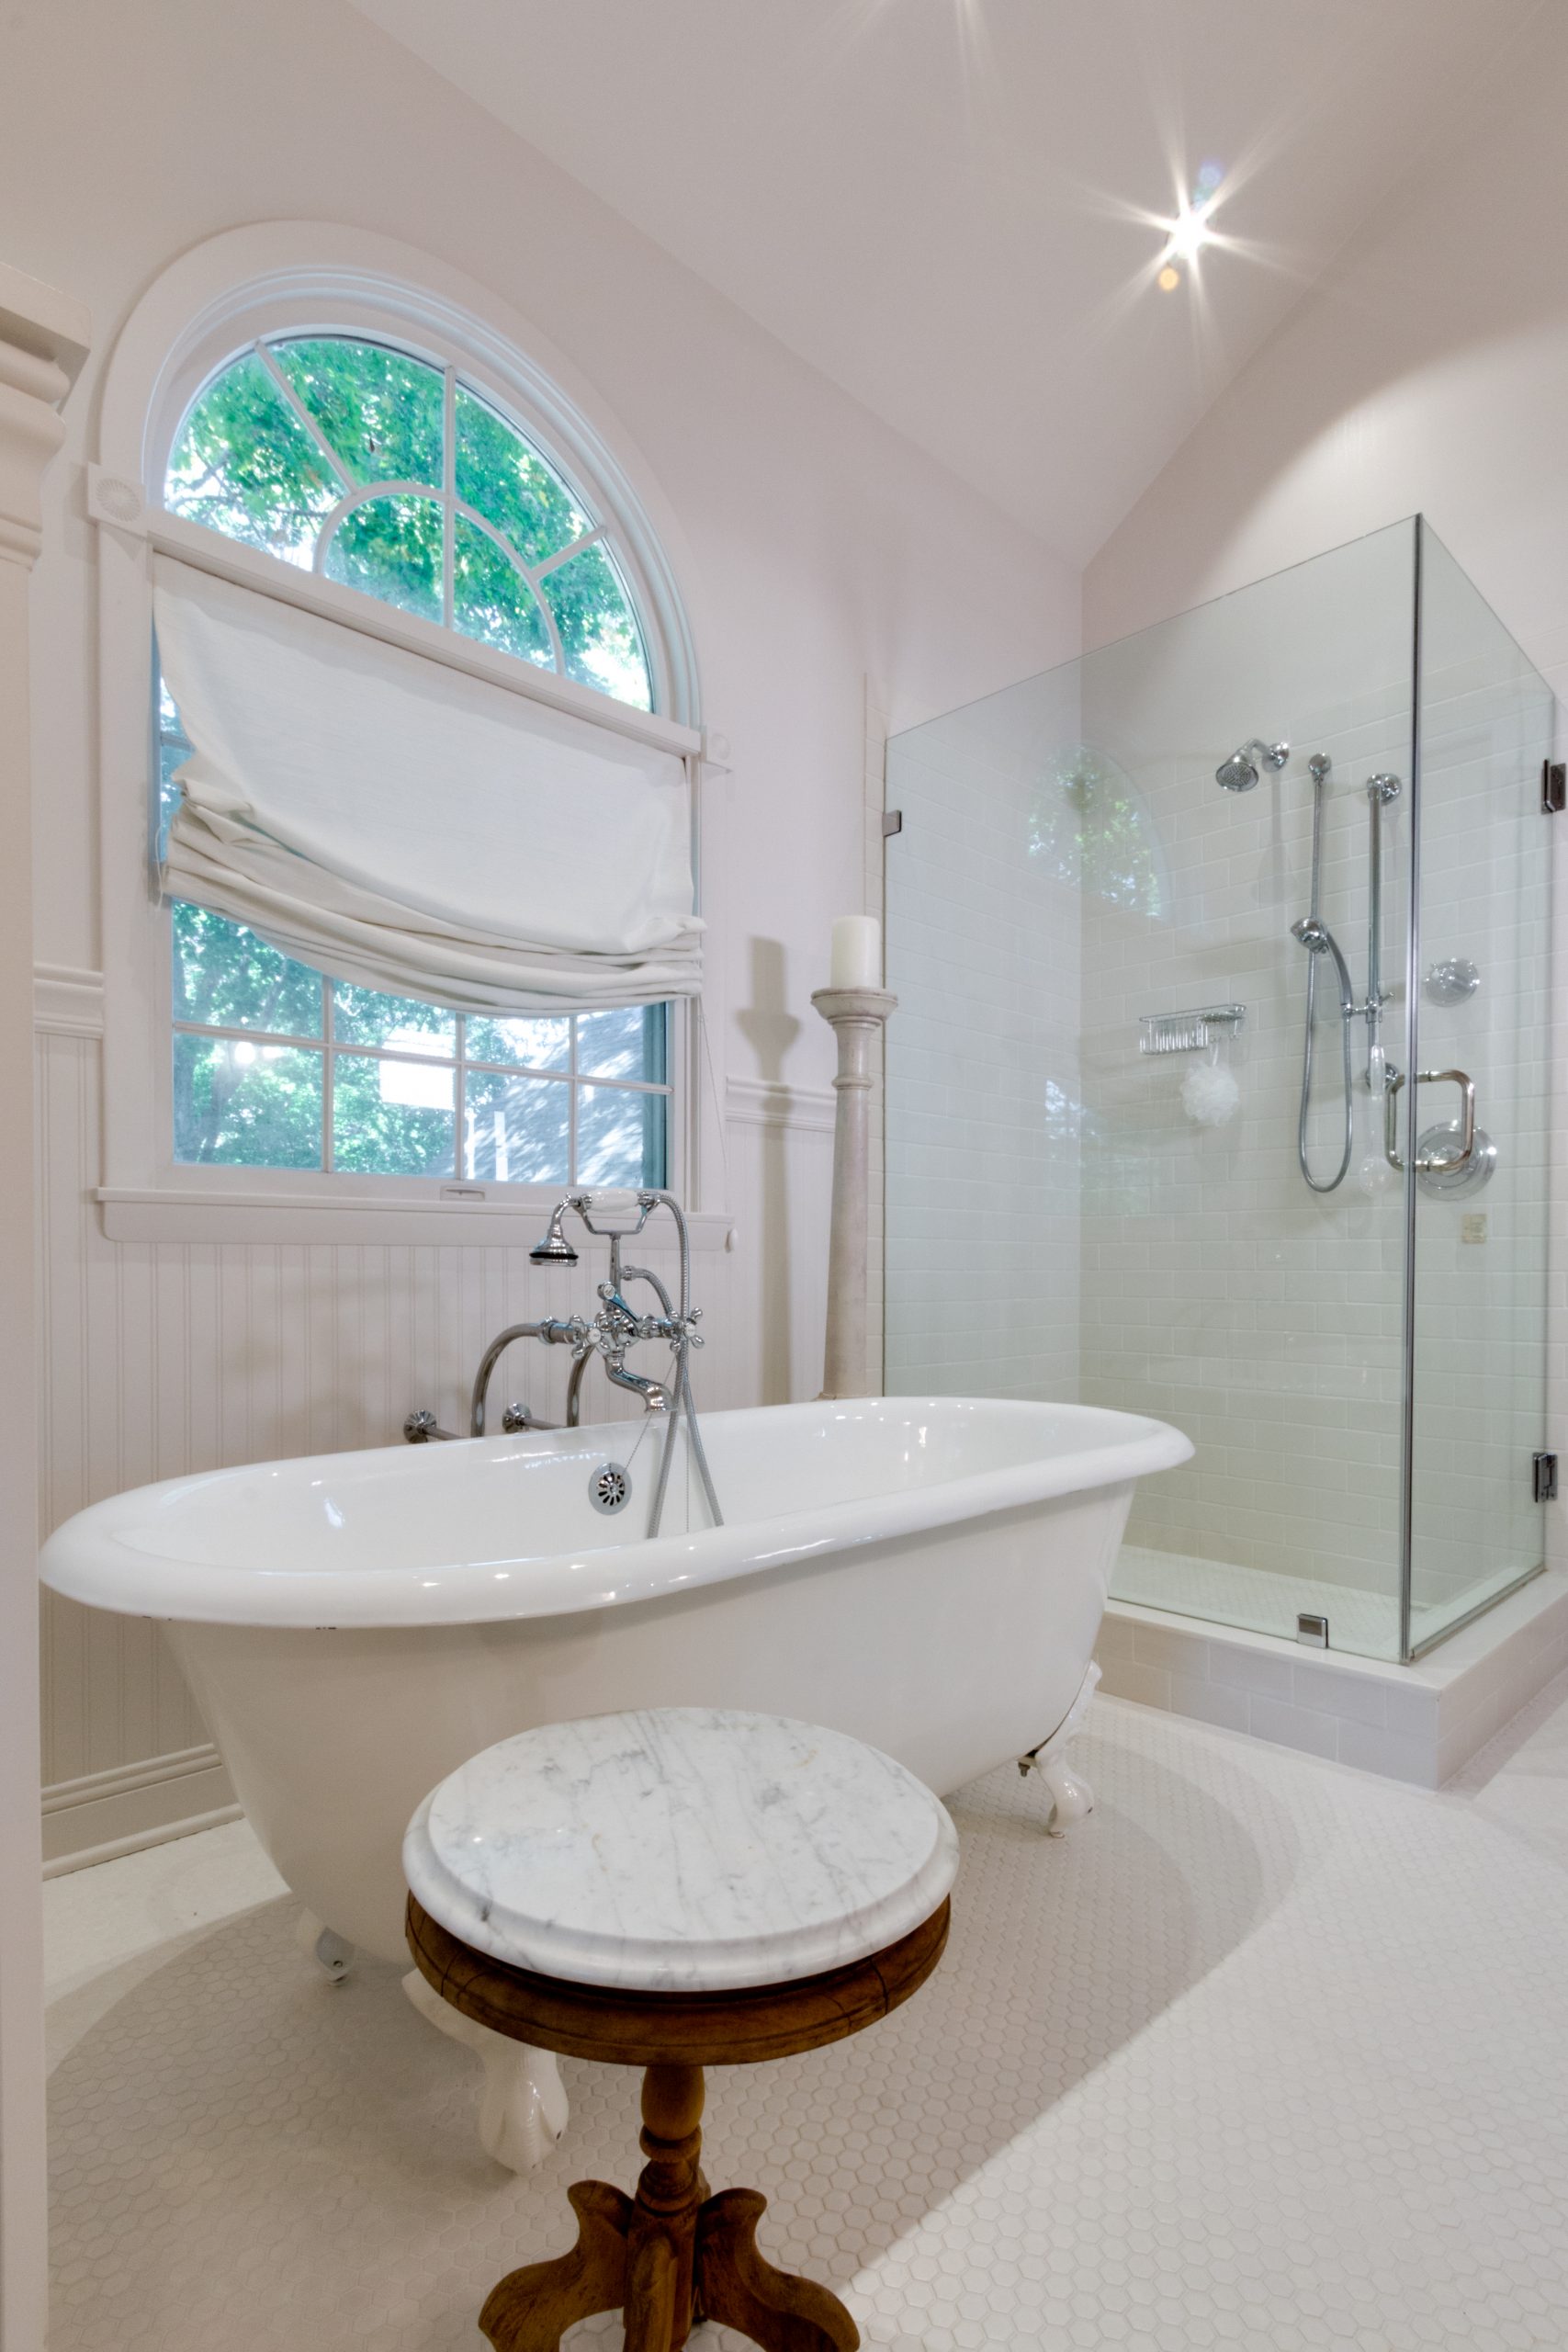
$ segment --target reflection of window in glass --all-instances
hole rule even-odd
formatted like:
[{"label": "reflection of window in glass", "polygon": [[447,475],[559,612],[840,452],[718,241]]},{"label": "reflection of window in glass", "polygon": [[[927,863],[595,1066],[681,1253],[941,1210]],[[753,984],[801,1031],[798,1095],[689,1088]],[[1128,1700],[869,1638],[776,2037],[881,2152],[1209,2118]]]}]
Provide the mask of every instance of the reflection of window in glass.
[{"label": "reflection of window in glass", "polygon": [[668,1117],[667,1007],[660,1005],[572,1015],[468,1016],[330,978],[285,956],[243,927],[183,900],[173,905],[174,1155],[181,1162],[510,1182],[664,1184]]},{"label": "reflection of window in glass", "polygon": [[521,429],[457,374],[388,344],[339,334],[261,339],[219,372],[186,413],[169,459],[164,501],[171,512],[641,708],[651,708],[650,674],[640,625],[607,527]]},{"label": "reflection of window in glass", "polygon": [[1059,752],[1047,763],[1029,811],[1029,849],[1055,878],[1156,921],[1168,919],[1168,896],[1156,827],[1134,781],[1111,756],[1081,742]]}]

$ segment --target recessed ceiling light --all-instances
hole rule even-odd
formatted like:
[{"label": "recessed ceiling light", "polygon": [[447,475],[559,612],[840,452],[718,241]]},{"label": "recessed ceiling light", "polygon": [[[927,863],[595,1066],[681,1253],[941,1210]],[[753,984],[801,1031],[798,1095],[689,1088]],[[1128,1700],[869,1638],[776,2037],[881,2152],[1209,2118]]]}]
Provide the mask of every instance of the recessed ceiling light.
[{"label": "recessed ceiling light", "polygon": [[1180,261],[1191,263],[1205,245],[1212,241],[1206,207],[1185,208],[1172,226],[1166,255],[1167,262]]}]

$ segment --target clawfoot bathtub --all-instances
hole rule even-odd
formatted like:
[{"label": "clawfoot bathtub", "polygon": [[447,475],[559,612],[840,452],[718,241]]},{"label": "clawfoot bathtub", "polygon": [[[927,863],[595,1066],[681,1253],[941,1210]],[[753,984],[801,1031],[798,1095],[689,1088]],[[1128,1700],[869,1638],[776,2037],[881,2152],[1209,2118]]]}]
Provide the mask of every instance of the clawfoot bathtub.
[{"label": "clawfoot bathtub", "polygon": [[[403,1961],[401,1841],[410,1815],[433,1785],[478,1750],[539,1722],[650,1706],[728,1705],[817,1721],[879,1746],[941,1793],[1010,1758],[1037,1760],[1065,1829],[1090,1802],[1062,1753],[1092,1678],[1091,1656],[1135,1479],[1188,1459],[1190,1442],[1164,1423],[1096,1408],[1012,1401],[886,1398],[723,1412],[705,1417],[706,1447],[726,1525],[710,1527],[678,1460],[661,1535],[644,1538],[653,1454],[626,1423],[503,1436],[427,1449],[383,1449],[222,1470],[136,1490],[91,1507],[58,1530],[44,1549],[41,1572],[53,1589],[97,1607],[164,1620],[257,1837],[313,1917],[304,1932],[330,1973],[344,1973],[350,1947]],[[567,2119],[554,2060],[487,2033],[413,1994],[427,2016],[478,2048],[488,2068],[482,2130],[491,2153],[519,2170],[549,2150]],[[602,1471],[627,1466],[630,1495],[608,1514]]]}]

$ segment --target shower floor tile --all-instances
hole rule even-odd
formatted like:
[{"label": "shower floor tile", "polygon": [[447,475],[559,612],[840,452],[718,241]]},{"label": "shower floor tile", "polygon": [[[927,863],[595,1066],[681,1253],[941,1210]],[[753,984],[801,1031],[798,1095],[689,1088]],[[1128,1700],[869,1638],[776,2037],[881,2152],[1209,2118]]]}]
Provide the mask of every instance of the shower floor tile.
[{"label": "shower floor tile", "polygon": [[1298,1611],[1329,1614],[1331,1645],[1366,1655],[1393,1657],[1398,1647],[1398,1601],[1391,1595],[1348,1587],[1325,1587],[1321,1581],[1196,1556],[1124,1544],[1111,1578],[1111,1595],[1119,1600],[1293,1640]]},{"label": "shower floor tile", "polygon": [[[1530,2352],[1568,2339],[1568,1709],[1566,1676],[1438,1797],[1145,1708],[1100,1700],[1079,1753],[1100,1804],[1071,1841],[1046,1838],[1039,1789],[1007,1767],[953,1800],[964,1848],[948,1958],[912,2004],[852,2041],[781,2064],[714,2072],[705,2126],[709,2176],[762,2188],[768,2255],[832,2283],[884,2352],[1077,2352],[1081,2346],[1283,2352]],[[296,2352],[301,2345],[375,2344],[378,2352],[470,2352],[479,2301],[502,2270],[569,2243],[564,2184],[592,2172],[629,2182],[637,2092],[627,2071],[565,2062],[575,2117],[558,2157],[524,2179],[501,2172],[477,2148],[478,2070],[408,2007],[393,1968],[370,1966],[334,1990],[296,1951],[294,1902],[245,1871],[241,1824],[181,1846],[174,1911],[158,1871],[113,1861],[46,1888],[46,1906],[71,1904],[62,1981],[79,2006],[95,1894],[102,1893],[106,1967],[138,1970],[54,2068],[51,2120],[57,2287],[50,2352]],[[744,2352],[739,2336],[701,2328],[693,2352]],[[610,2316],[573,2333],[572,2347],[621,2340]],[[180,1930],[159,1958],[130,1913]]]},{"label": "shower floor tile", "polygon": [[[1360,1656],[1393,1659],[1398,1656],[1398,1600],[1393,1595],[1191,1555],[1124,1544],[1111,1581],[1113,1600],[1294,1640],[1298,1612],[1325,1613],[1329,1618],[1330,1647]],[[1488,1597],[1517,1580],[1512,1570],[1490,1581],[1479,1581],[1470,1592],[1414,1611],[1412,1630],[1416,1645]]]}]

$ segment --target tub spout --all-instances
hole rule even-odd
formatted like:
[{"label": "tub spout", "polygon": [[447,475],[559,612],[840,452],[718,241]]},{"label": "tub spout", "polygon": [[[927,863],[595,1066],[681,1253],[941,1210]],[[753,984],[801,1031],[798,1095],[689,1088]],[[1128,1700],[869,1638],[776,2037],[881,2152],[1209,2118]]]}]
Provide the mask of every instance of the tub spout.
[{"label": "tub spout", "polygon": [[606,1360],[606,1373],[611,1382],[641,1396],[648,1410],[652,1413],[666,1413],[672,1409],[672,1396],[667,1386],[647,1376],[634,1373],[622,1364]]}]

